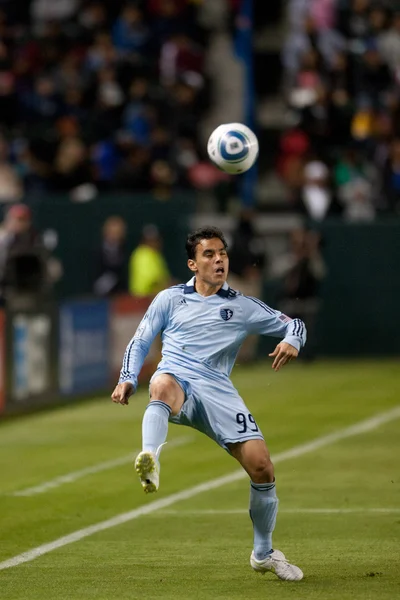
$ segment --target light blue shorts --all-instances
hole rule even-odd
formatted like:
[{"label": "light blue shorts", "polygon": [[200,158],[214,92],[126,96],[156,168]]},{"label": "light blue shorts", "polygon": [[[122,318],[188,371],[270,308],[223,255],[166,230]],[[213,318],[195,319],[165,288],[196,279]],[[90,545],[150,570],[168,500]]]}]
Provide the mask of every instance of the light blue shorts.
[{"label": "light blue shorts", "polygon": [[264,439],[259,427],[229,378],[221,377],[218,381],[200,376],[175,367],[170,368],[166,365],[157,369],[151,380],[161,374],[168,374],[173,376],[182,389],[185,395],[185,400],[181,410],[178,415],[169,417],[170,422],[191,427],[207,435],[225,449],[229,451],[228,444],[243,442],[254,439]]}]

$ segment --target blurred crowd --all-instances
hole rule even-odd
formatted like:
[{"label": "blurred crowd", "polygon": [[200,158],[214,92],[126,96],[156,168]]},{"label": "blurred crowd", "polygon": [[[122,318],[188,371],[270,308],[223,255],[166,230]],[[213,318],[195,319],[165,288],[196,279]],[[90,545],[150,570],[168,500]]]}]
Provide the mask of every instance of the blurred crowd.
[{"label": "blurred crowd", "polygon": [[93,291],[95,295],[105,297],[123,293],[128,293],[136,297],[146,297],[153,296],[174,282],[163,253],[163,239],[157,226],[153,224],[146,224],[143,228],[138,246],[132,250],[128,248],[126,241],[128,227],[126,221],[118,215],[114,215],[107,218],[103,225],[100,245],[94,256],[94,273]]},{"label": "blurred crowd", "polygon": [[204,50],[207,34],[200,26],[197,18],[198,2],[192,0],[0,0],[0,202],[19,200],[23,194],[41,194],[46,191],[81,192],[83,196],[108,189],[150,191],[164,198],[174,184],[187,185],[190,171],[199,161],[200,150],[198,129],[201,117],[208,105],[208,87],[204,69]]},{"label": "blurred crowd", "polygon": [[289,109],[292,126],[282,135],[277,170],[287,185],[290,202],[314,220],[321,220],[332,214],[342,214],[345,220],[353,222],[369,222],[379,214],[400,214],[400,3],[395,1],[351,0],[289,0],[289,31],[283,53],[286,101]]}]

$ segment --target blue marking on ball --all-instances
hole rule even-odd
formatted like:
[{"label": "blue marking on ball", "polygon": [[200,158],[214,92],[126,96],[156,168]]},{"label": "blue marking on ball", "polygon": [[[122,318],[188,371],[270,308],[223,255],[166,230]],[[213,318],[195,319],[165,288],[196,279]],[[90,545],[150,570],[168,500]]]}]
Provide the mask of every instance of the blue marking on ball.
[{"label": "blue marking on ball", "polygon": [[250,149],[250,143],[247,137],[242,132],[236,131],[227,131],[220,142],[220,153],[222,158],[227,162],[241,162],[248,156]]}]

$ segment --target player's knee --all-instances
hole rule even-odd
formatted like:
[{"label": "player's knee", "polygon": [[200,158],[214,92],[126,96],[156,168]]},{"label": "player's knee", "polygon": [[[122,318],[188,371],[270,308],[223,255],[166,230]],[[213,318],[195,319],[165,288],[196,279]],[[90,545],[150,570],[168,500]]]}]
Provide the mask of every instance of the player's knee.
[{"label": "player's knee", "polygon": [[252,467],[250,475],[253,482],[256,483],[272,483],[274,480],[274,467],[272,462],[269,457],[262,457],[256,461]]},{"label": "player's knee", "polygon": [[160,400],[164,402],[176,395],[176,389],[177,385],[171,376],[165,375],[160,375],[151,383],[150,388],[150,393],[151,399],[155,399]]},{"label": "player's knee", "polygon": [[176,414],[180,409],[184,398],[182,390],[172,376],[168,375],[160,375],[150,384],[150,400],[159,400],[168,404],[171,408],[173,414]]}]

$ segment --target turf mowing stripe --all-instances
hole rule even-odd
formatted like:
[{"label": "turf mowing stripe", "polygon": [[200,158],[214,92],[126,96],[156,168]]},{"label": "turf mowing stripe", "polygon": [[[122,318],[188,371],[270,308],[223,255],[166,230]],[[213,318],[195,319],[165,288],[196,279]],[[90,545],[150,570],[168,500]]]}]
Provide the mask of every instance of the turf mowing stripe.
[{"label": "turf mowing stripe", "polygon": [[[322,508],[301,508],[285,509],[279,508],[279,514],[310,514],[314,515],[321,514],[321,515],[328,514],[367,514],[396,514],[400,513],[400,508]],[[244,509],[230,509],[224,510],[201,509],[197,510],[163,510],[157,511],[157,516],[192,516],[202,516],[215,515],[219,516],[224,515],[248,515],[248,510]]]},{"label": "turf mowing stripe", "polygon": [[[100,463],[75,471],[57,477],[51,480],[42,483],[38,485],[13,492],[7,495],[19,497],[31,496],[44,493],[51,489],[56,488],[67,483],[71,483],[90,475],[109,470],[113,468],[132,463],[135,456],[140,450],[138,449],[133,451],[128,455]],[[164,450],[169,448],[173,448],[188,444],[194,438],[190,436],[186,436],[172,440],[167,444]]]},{"label": "turf mowing stripe", "polygon": [[[33,560],[45,554],[100,532],[166,508],[178,502],[190,499],[200,494],[223,486],[247,477],[245,471],[241,470],[216,478],[169,496],[128,512],[117,515],[112,518],[79,530],[11,558],[0,563],[0,570],[16,566]],[[315,439],[310,442],[296,446],[275,456],[273,460],[277,463],[301,456],[340,440],[371,431],[383,424],[400,418],[400,405],[393,409],[382,413],[354,425]]]}]

